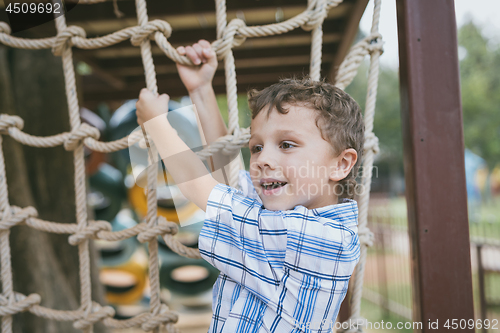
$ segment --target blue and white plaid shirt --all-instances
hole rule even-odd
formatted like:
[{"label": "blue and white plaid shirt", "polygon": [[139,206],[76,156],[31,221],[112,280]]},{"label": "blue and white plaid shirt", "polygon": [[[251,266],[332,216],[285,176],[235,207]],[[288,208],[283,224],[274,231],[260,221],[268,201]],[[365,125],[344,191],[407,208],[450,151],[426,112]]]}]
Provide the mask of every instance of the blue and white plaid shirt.
[{"label": "blue and white plaid shirt", "polygon": [[247,172],[243,171],[239,175],[242,192],[220,183],[211,191],[208,202],[205,221],[199,236],[199,249],[202,257],[221,272],[213,288],[212,318],[209,333],[276,332],[332,332],[341,304],[347,292],[349,279],[359,259],[360,247],[357,232],[357,202],[346,199],[338,204],[310,210],[302,206],[286,211],[272,211],[264,209]]}]

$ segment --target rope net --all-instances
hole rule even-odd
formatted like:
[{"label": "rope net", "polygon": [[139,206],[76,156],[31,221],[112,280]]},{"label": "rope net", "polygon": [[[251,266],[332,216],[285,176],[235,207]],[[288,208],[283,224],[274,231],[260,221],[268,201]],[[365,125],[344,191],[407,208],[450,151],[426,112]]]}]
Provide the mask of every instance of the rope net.
[{"label": "rope net", "polygon": [[[185,246],[173,237],[178,231],[177,224],[157,215],[156,169],[148,168],[147,217],[135,227],[113,233],[109,221],[88,220],[84,160],[84,146],[95,151],[108,153],[124,149],[138,142],[144,147],[146,138],[138,131],[116,141],[100,142],[98,129],[80,121],[72,52],[72,46],[84,49],[96,49],[113,45],[128,39],[141,50],[147,88],[157,94],[156,75],[152,57],[150,40],[155,40],[159,48],[173,61],[186,65],[193,65],[187,57],[179,55],[168,40],[172,32],[169,22],[161,20],[149,20],[145,0],[136,0],[138,25],[126,28],[101,37],[87,38],[84,30],[77,26],[67,26],[65,16],[59,16],[55,20],[58,35],[49,38],[29,39],[14,37],[8,24],[0,21],[0,43],[14,48],[29,49],[52,49],[53,54],[62,58],[71,131],[44,137],[34,136],[22,131],[24,123],[20,117],[0,113],[0,133],[11,137],[23,144],[35,147],[51,147],[63,145],[66,150],[73,151],[75,169],[76,223],[67,224],[39,219],[35,207],[18,207],[9,204],[3,150],[0,149],[0,250],[1,278],[3,289],[0,299],[0,315],[2,319],[2,333],[12,333],[12,315],[28,310],[37,316],[59,321],[72,321],[75,328],[89,333],[93,331],[93,325],[100,321],[110,328],[124,328],[139,327],[145,331],[159,332],[164,325],[168,332],[178,332],[173,324],[177,322],[179,316],[160,301],[160,292],[158,258],[158,235],[177,254],[191,258],[201,258],[198,250]],[[40,305],[41,297],[37,294],[24,295],[13,290],[9,236],[11,227],[22,224],[50,233],[69,234],[69,243],[79,248],[80,307],[73,311],[54,310]],[[248,38],[283,34],[299,27],[312,33],[310,75],[313,80],[320,80],[322,36],[322,24],[331,8],[339,5],[343,0],[309,0],[306,10],[294,17],[280,23],[249,27],[240,19],[234,19],[227,23],[225,0],[215,0],[217,27],[217,40],[211,43],[219,59],[224,59],[229,118],[229,135],[222,137],[196,154],[203,160],[220,151],[226,154],[231,154],[247,144],[250,136],[249,128],[240,129],[238,122],[236,71],[232,48],[240,45]],[[149,254],[149,275],[151,290],[150,311],[125,320],[115,320],[113,307],[101,305],[91,300],[89,239],[117,241],[135,236],[141,242],[148,242]],[[370,55],[367,98],[364,117],[366,134],[363,161],[362,185],[365,189],[358,199],[359,209],[358,229],[361,246],[361,258],[354,275],[352,299],[351,322],[360,318],[360,306],[367,247],[372,244],[373,235],[366,226],[373,160],[378,150],[378,138],[372,133],[379,71],[379,57],[382,52],[382,41],[378,31],[380,11],[380,0],[376,0],[371,31],[369,35],[354,45],[338,69],[335,84],[343,89],[353,80],[364,57]],[[230,185],[235,186],[238,180],[239,163],[230,163]],[[109,0],[80,0],[78,4],[92,4]],[[344,332],[362,332],[362,326],[357,326]],[[154,157],[157,153],[152,140],[148,140]]]}]

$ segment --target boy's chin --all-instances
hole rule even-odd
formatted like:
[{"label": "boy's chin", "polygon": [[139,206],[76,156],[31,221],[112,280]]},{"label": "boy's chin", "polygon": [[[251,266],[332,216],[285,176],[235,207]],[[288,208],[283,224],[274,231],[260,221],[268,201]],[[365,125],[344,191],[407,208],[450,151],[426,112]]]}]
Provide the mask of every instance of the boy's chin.
[{"label": "boy's chin", "polygon": [[294,208],[294,206],[292,206],[288,203],[281,202],[272,200],[263,200],[263,204],[265,209],[275,211],[279,211],[279,210],[283,211],[288,210],[293,210]]}]

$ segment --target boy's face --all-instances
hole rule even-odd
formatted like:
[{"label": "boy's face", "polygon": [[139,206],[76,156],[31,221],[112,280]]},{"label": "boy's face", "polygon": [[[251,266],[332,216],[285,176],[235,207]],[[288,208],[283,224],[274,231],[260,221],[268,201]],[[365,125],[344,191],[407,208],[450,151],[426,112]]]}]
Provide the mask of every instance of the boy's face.
[{"label": "boy's face", "polygon": [[334,192],[336,182],[341,179],[336,171],[342,160],[342,152],[337,158],[330,143],[322,138],[320,130],[316,125],[317,111],[304,106],[286,105],[287,114],[281,114],[274,108],[268,116],[266,107],[251,121],[251,135],[249,146],[251,152],[250,167],[250,173],[253,184],[266,209],[273,210],[290,210],[296,206],[301,205],[309,209],[317,208],[337,203],[337,197]]}]

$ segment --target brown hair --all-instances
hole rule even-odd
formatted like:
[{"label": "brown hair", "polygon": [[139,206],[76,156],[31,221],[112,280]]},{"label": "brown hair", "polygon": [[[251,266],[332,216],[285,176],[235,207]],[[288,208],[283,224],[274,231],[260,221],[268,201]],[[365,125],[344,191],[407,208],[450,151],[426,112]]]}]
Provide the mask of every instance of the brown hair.
[{"label": "brown hair", "polygon": [[287,114],[286,104],[303,105],[318,111],[318,116],[316,120],[316,124],[320,130],[322,137],[331,144],[336,156],[346,149],[353,148],[359,154],[356,163],[346,178],[338,182],[343,189],[339,198],[353,198],[356,184],[356,178],[362,157],[364,140],[364,124],[360,107],[352,97],[342,90],[324,81],[315,81],[308,77],[300,78],[281,79],[279,82],[259,91],[254,89],[248,92],[248,100],[253,119],[263,110],[267,107],[268,114],[274,109],[283,114]]}]

